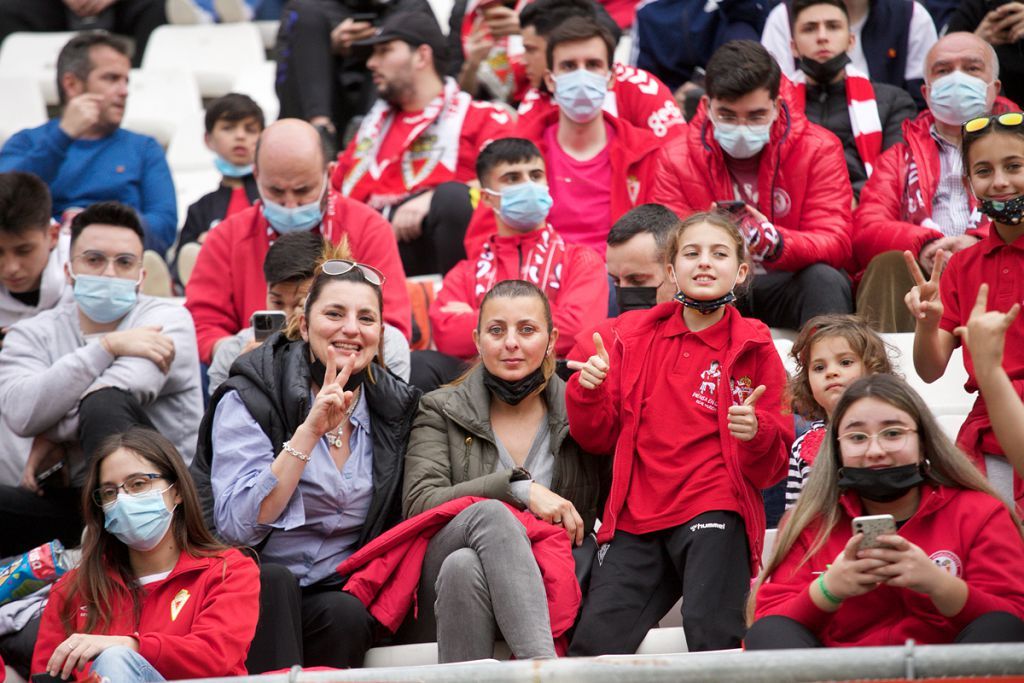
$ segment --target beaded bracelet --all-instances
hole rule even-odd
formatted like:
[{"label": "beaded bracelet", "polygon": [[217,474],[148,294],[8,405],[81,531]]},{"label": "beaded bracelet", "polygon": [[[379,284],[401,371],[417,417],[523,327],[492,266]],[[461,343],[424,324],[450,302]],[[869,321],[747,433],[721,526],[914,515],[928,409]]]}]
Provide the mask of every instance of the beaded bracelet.
[{"label": "beaded bracelet", "polygon": [[311,457],[308,455],[299,451],[291,446],[290,441],[285,441],[282,446],[283,450],[294,457],[302,461],[307,463],[311,461]]},{"label": "beaded bracelet", "polygon": [[835,605],[840,605],[844,601],[830,592],[826,587],[824,580],[824,573],[818,575],[818,585],[824,597],[830,602]]}]

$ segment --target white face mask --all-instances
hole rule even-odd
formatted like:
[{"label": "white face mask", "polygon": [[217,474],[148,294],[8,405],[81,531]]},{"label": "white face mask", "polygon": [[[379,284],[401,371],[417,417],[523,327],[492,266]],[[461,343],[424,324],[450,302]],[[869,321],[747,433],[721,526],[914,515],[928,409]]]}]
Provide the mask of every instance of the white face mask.
[{"label": "white face mask", "polygon": [[958,126],[971,119],[986,115],[989,109],[988,98],[988,83],[978,78],[956,70],[937,79],[929,85],[928,94],[929,108],[936,119],[946,124]]}]

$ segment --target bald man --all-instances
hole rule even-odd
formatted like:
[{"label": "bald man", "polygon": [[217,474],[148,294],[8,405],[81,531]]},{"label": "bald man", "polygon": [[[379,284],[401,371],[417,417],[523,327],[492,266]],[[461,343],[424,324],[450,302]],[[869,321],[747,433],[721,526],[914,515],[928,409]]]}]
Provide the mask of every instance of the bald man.
[{"label": "bald man", "polygon": [[924,274],[930,274],[939,248],[949,254],[975,245],[988,229],[988,220],[979,213],[976,200],[963,184],[960,148],[962,123],[973,118],[1017,109],[1013,103],[999,96],[998,62],[991,46],[973,34],[958,31],[942,38],[930,49],[925,62],[925,84],[921,90],[930,108],[903,123],[903,142],[890,147],[878,160],[874,171],[861,192],[860,203],[854,214],[854,271],[860,283],[856,298],[857,311],[883,332],[913,332],[914,322],[902,300],[914,283],[903,260],[903,251],[911,251]]},{"label": "bald man", "polygon": [[233,215],[209,231],[186,289],[186,304],[195,322],[201,361],[209,364],[218,344],[248,325],[252,313],[265,307],[267,285],[261,268],[270,245],[282,234],[301,231],[317,233],[337,244],[346,236],[354,259],[380,269],[387,277],[384,287],[384,318],[408,337],[411,327],[411,308],[405,286],[405,276],[394,235],[388,222],[381,215],[360,202],[344,197],[329,187],[329,171],[317,130],[299,119],[282,119],[268,127],[259,138],[253,174],[261,197],[250,208]]}]

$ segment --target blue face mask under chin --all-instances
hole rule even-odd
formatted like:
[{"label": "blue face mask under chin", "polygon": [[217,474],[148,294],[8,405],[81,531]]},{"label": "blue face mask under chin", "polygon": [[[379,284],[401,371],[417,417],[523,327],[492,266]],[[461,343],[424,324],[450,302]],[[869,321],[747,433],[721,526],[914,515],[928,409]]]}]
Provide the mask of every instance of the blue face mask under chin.
[{"label": "blue face mask under chin", "polygon": [[237,165],[230,162],[218,155],[214,159],[214,164],[217,169],[223,176],[231,178],[241,178],[252,174],[253,168],[253,164],[243,165]]},{"label": "blue face mask under chin", "polygon": [[76,275],[72,272],[74,298],[82,311],[90,320],[102,324],[112,323],[125,316],[137,304],[137,290],[142,281],[121,278],[89,275]]}]

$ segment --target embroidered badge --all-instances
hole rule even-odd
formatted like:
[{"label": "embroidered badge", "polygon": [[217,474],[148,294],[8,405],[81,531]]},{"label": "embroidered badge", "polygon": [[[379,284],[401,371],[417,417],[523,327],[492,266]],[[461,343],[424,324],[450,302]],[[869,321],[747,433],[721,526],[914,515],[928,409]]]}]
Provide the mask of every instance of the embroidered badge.
[{"label": "embroidered badge", "polygon": [[772,198],[773,202],[773,207],[775,215],[782,217],[787,215],[790,213],[792,206],[792,200],[788,193],[783,188],[775,188]]},{"label": "embroidered badge", "polygon": [[931,554],[929,557],[937,566],[954,577],[962,577],[962,563],[959,557],[951,551],[947,550],[940,550]]},{"label": "embroidered badge", "polygon": [[190,597],[190,592],[186,589],[181,589],[172,600],[170,608],[171,621],[175,621],[179,615],[182,609]]},{"label": "embroidered badge", "polygon": [[708,368],[700,373],[701,382],[697,391],[692,393],[692,397],[698,405],[710,410],[717,410],[717,390],[718,380],[721,374],[720,363],[716,360],[712,360]]},{"label": "embroidered badge", "polygon": [[635,205],[640,191],[640,181],[635,175],[629,175],[626,180],[627,189],[630,199],[631,204]]},{"label": "embroidered badge", "polygon": [[748,397],[752,394],[754,389],[752,380],[749,376],[745,376],[738,379],[730,378],[730,386],[733,405],[743,405]]}]

